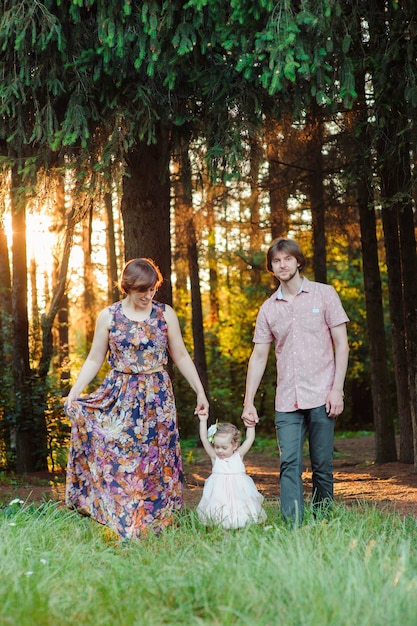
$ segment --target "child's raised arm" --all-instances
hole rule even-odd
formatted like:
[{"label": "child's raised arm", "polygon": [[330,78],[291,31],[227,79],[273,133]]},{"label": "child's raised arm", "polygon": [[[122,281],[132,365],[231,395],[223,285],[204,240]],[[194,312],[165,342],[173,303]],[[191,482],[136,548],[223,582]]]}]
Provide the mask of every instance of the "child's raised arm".
[{"label": "child's raised arm", "polygon": [[200,422],[199,427],[199,432],[201,441],[205,450],[213,462],[215,460],[216,456],[213,446],[208,439],[208,434],[207,423],[208,419],[207,415],[199,414],[199,418]]},{"label": "child's raised arm", "polygon": [[247,427],[246,432],[246,436],[245,440],[238,450],[239,454],[241,456],[242,460],[248,451],[249,451],[253,444],[255,439],[255,427],[253,426],[251,427]]}]

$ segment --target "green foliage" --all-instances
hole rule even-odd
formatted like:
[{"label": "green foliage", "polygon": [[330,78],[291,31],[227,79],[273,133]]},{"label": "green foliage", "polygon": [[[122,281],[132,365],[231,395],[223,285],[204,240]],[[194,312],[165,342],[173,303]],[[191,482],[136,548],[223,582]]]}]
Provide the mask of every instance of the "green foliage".
[{"label": "green foliage", "polygon": [[66,416],[63,409],[63,400],[62,395],[58,390],[54,393],[52,389],[47,398],[48,400],[48,407],[45,413],[46,421],[48,432],[48,466],[52,472],[66,469],[68,457],[68,453],[71,429],[69,420]]},{"label": "green foliage", "polygon": [[[86,0],[35,2],[23,0],[17,3],[9,0],[4,5],[0,23],[0,63],[3,79],[0,89],[0,112],[4,123],[0,135],[12,144],[15,152],[44,145],[46,152],[42,157],[52,162],[52,152],[71,147],[71,159],[77,159],[80,170],[88,156],[104,169],[110,167],[109,154],[122,159],[126,151],[137,139],[153,142],[158,122],[168,125],[192,122],[195,127],[207,129],[208,155],[217,163],[220,152],[231,165],[237,164],[237,149],[243,134],[262,118],[262,102],[268,102],[270,95],[299,115],[313,99],[332,110],[338,102],[349,109],[357,98],[356,76],[358,67],[373,76],[377,119],[384,116],[383,107],[377,104],[393,62],[403,58],[398,95],[414,109],[417,98],[413,15],[408,6],[388,3],[387,8],[370,3],[343,3],[338,0],[306,0],[302,2],[259,0],[253,1],[191,0],[187,2],[150,0],[141,3]],[[380,21],[383,16],[385,30],[372,45],[372,55],[367,52],[367,26]],[[230,136],[228,129],[232,124],[239,132]]]},{"label": "green foliage", "polygon": [[[236,67],[248,81],[259,80],[261,86],[271,95],[279,94],[279,98],[284,101],[293,97],[292,85],[297,84],[297,92],[302,94],[301,101],[305,108],[312,96],[321,105],[330,105],[337,99],[342,99],[345,106],[350,107],[356,98],[354,71],[351,59],[347,56],[350,49],[350,38],[346,28],[344,37],[340,38],[340,30],[344,29],[345,16],[340,3],[323,0],[319,2],[306,1],[298,5],[288,1],[277,4],[272,7],[267,3],[254,3],[258,10],[251,10],[244,20],[241,13],[233,15],[238,23],[242,25],[246,47],[239,56]],[[236,45],[241,47],[242,39],[236,38]]]},{"label": "green foliage", "polygon": [[[203,114],[207,129],[218,127],[212,138],[207,134],[208,154],[216,163],[219,150],[233,165],[240,133],[253,124],[260,114],[252,105],[264,96],[257,94],[260,84],[269,95],[285,91],[289,85],[301,80],[309,82],[306,92],[314,95],[319,103],[330,102],[339,82],[344,103],[354,96],[351,60],[343,61],[339,81],[334,80],[337,69],[337,57],[332,57],[329,43],[336,9],[331,2],[304,2],[297,10],[290,1],[278,4],[269,1],[225,3],[219,0],[209,2],[191,1],[186,3],[151,0],[141,3],[84,1],[36,3],[28,2],[8,3],[0,22],[1,67],[3,76],[0,112],[6,121],[4,135],[17,149],[38,144],[53,152],[72,146],[71,157],[78,160],[78,168],[89,157],[100,163],[100,155],[110,152],[106,144],[111,144],[113,157],[121,156],[138,139],[153,142],[157,123],[185,123],[191,120],[200,127]],[[343,38],[343,51],[349,50],[348,35]],[[235,126],[240,132],[229,136],[228,126]],[[102,168],[111,166],[107,157]],[[240,110],[240,117],[229,113]]]}]

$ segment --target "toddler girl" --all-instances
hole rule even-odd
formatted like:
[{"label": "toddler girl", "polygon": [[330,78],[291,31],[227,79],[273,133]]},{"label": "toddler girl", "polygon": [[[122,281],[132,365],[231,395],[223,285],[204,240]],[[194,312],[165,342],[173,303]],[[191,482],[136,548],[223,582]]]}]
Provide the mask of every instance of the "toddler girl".
[{"label": "toddler girl", "polygon": [[245,442],[240,446],[241,434],[238,428],[230,423],[216,423],[207,430],[207,416],[200,415],[200,437],[205,450],[212,460],[213,469],[205,484],[202,498],[197,508],[199,519],[206,524],[213,523],[218,524],[227,529],[243,528],[246,524],[266,521],[266,514],[262,507],[263,497],[258,491],[251,477],[246,474],[243,458],[253,444],[255,437],[255,427],[247,428]]}]

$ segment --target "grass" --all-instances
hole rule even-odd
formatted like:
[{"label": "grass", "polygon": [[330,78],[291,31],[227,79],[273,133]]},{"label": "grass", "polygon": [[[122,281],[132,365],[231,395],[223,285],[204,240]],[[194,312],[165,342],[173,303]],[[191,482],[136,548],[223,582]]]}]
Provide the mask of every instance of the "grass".
[{"label": "grass", "polygon": [[353,431],[349,431],[343,430],[345,431],[335,431],[335,438],[338,439],[354,438],[369,437],[374,435],[374,432],[370,431],[363,430]]},{"label": "grass", "polygon": [[0,509],[0,625],[39,626],[93,625],[108,626],[210,625],[217,626],[368,626],[415,625],[417,606],[417,520],[360,504],[353,509],[337,504],[329,520],[315,521],[308,506],[305,523],[300,529],[290,530],[283,525],[275,502],[267,503],[268,521],[262,526],[256,525],[240,531],[227,532],[219,528],[207,529],[200,524],[193,509],[178,517],[177,523],[158,538],[150,536],[140,541],[122,543],[106,528],[50,502],[39,507],[16,502]]}]

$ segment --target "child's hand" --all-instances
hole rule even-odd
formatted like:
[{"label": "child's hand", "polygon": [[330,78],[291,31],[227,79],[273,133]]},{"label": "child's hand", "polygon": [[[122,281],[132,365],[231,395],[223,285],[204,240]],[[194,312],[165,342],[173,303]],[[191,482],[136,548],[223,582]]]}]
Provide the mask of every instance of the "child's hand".
[{"label": "child's hand", "polygon": [[256,408],[253,404],[248,404],[250,405],[245,405],[242,413],[241,417],[246,427],[251,427],[255,425],[259,422],[259,419]]},{"label": "child's hand", "polygon": [[197,413],[199,420],[202,422],[206,421],[207,423],[208,419],[209,415],[208,416],[208,411],[204,409],[200,409],[202,410],[198,410]]}]

